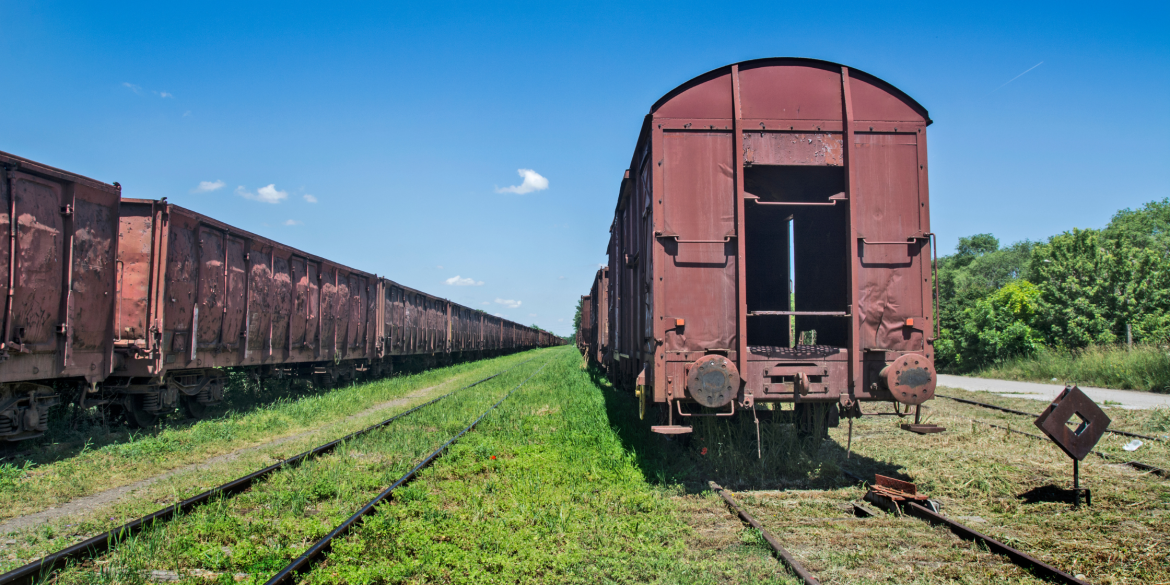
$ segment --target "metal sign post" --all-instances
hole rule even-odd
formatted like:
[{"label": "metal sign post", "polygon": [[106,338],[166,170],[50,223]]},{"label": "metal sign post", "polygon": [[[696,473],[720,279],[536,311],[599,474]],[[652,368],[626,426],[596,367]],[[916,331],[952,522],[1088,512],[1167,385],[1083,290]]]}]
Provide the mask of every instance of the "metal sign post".
[{"label": "metal sign post", "polygon": [[1111,421],[1104,411],[1076,386],[1072,385],[1065,388],[1062,392],[1036,420],[1034,424],[1073,459],[1074,499],[1074,507],[1079,507],[1084,494],[1087,503],[1091,506],[1091,490],[1080,488],[1080,476],[1079,463],[1089,454],[1105,432]]}]

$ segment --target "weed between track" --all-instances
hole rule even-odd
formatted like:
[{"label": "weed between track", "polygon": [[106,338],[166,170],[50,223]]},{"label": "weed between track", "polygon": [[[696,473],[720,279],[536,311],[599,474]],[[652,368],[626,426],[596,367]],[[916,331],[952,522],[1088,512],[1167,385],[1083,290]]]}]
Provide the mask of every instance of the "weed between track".
[{"label": "weed between track", "polygon": [[289,469],[282,470],[242,494],[212,502],[179,519],[147,531],[125,543],[96,563],[87,563],[61,573],[57,583],[147,583],[155,575],[199,573],[196,582],[205,582],[209,572],[231,580],[235,574],[246,580],[263,582],[393,481],[462,428],[542,364],[540,358],[482,384],[457,393],[432,406],[413,413],[380,430],[342,444],[333,452]]},{"label": "weed between track", "polygon": [[[761,423],[764,459],[756,458],[755,428],[750,418],[698,421],[693,438],[672,441],[648,432],[648,422],[637,420],[633,396],[607,386],[570,347],[548,351],[554,361],[348,535],[301,582],[314,583],[597,583],[793,583],[756,530],[745,528],[705,486],[708,479],[723,484],[816,575],[827,583],[1037,583],[1036,579],[1001,557],[914,518],[851,518],[847,504],[865,493],[840,471],[869,477],[876,472],[917,481],[921,490],[944,503],[943,513],[1095,584],[1170,583],[1170,481],[1090,456],[1082,466],[1082,482],[1093,491],[1094,505],[1074,512],[1060,490],[1071,485],[1071,462],[1055,445],[970,422],[973,418],[1035,433],[1030,419],[939,399],[929,404],[924,419],[947,427],[946,433],[921,437],[897,429],[898,416],[868,416],[855,422],[852,458],[845,459],[845,421],[825,441],[799,437],[787,424]],[[194,583],[265,580],[542,364],[540,358],[505,376],[451,398],[319,460],[278,474],[254,489],[147,532],[96,562],[65,572],[59,583],[145,582],[176,579]],[[1170,447],[1151,441],[1132,454],[1119,448],[1130,439],[1106,434],[1098,449],[1165,468],[1170,467]],[[1116,428],[1165,435],[1167,412],[1108,410]],[[1042,403],[947,389],[945,393],[1037,412]],[[865,404],[865,412],[888,411],[889,405]]]},{"label": "weed between track", "polygon": [[[180,500],[393,415],[436,396],[531,359],[537,352],[527,352],[337,389],[328,394],[279,401],[265,407],[179,427],[169,427],[152,434],[137,435],[133,440],[39,465],[0,466],[0,519],[38,511],[84,496],[258,444],[258,449],[240,453],[232,460],[176,474],[136,491],[119,502],[100,504],[71,515],[0,537],[0,573],[12,568]],[[391,408],[370,412],[371,408],[398,399],[404,402]],[[279,445],[264,446],[275,439],[287,440]]]}]

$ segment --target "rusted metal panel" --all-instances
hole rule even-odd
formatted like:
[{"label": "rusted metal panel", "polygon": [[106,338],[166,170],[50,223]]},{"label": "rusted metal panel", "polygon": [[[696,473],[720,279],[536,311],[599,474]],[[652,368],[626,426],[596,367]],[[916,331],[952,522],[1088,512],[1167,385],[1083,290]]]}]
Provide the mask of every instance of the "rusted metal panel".
[{"label": "rusted metal panel", "polygon": [[791,60],[777,59],[739,65],[742,94],[742,118],[753,120],[757,119],[781,121],[822,120],[826,121],[840,120],[843,106],[839,87],[840,69],[835,64],[811,62],[807,60]]},{"label": "rusted metal panel", "polygon": [[857,307],[861,348],[894,351],[925,351],[924,330],[906,325],[907,319],[930,313],[929,300],[922,297],[922,281],[929,278],[928,242],[920,222],[916,134],[867,134],[857,133],[851,153],[851,164],[856,166],[857,180],[855,201],[858,223],[855,228],[858,240],[859,277]]},{"label": "rusted metal panel", "polygon": [[[152,250],[149,258],[166,258],[165,266],[159,267],[166,289],[159,312],[162,324],[159,366],[138,353],[125,360],[125,369],[114,373],[123,376],[165,375],[168,371],[197,368],[309,362],[334,359],[333,342],[357,347],[341,355],[350,359],[367,357],[364,344],[366,303],[352,302],[357,312],[351,311],[351,296],[363,294],[373,275],[351,270],[165,202],[125,199],[122,204],[128,215],[120,232],[135,254],[121,254],[123,282],[141,282],[152,268],[142,251],[146,219],[154,206],[156,242],[166,242],[166,250]],[[119,297],[123,304],[118,319],[142,319],[126,305],[130,301],[141,304],[141,285],[123,286]],[[322,319],[323,309],[331,309],[330,318]],[[191,346],[193,330],[198,345]],[[333,334],[349,335],[336,341]],[[351,293],[352,282],[361,285]],[[345,279],[341,287],[336,278]]]},{"label": "rusted metal panel", "polygon": [[734,350],[736,342],[736,294],[735,189],[732,165],[733,136],[728,133],[698,132],[672,132],[664,134],[664,231],[658,237],[667,257],[664,273],[665,305],[661,316],[685,319],[685,327],[667,328],[665,341],[667,352],[715,349]]},{"label": "rusted metal panel", "polygon": [[0,179],[0,228],[9,236],[0,248],[0,265],[5,266],[8,277],[0,279],[0,295],[5,299],[1,345],[7,358],[0,366],[0,383],[78,376],[90,381],[102,379],[111,368],[110,353],[113,342],[113,315],[116,298],[116,248],[119,188],[1,152],[0,165],[4,172]]},{"label": "rusted metal panel", "polygon": [[247,268],[245,258],[246,241],[229,234],[225,239],[226,246],[225,263],[226,268],[225,281],[225,309],[221,337],[222,349],[229,350],[237,348],[244,332],[245,313],[247,300],[246,289]]},{"label": "rusted metal panel", "polygon": [[816,133],[757,131],[749,131],[743,134],[744,159],[746,163],[760,165],[815,165],[840,166],[844,164],[843,148],[843,139],[839,133]]},{"label": "rusted metal panel", "polygon": [[1106,431],[1111,421],[1101,408],[1075,385],[1066,388],[1041,414],[1033,423],[1040,429],[1069,456],[1078,461],[1083,460],[1090,452]]}]

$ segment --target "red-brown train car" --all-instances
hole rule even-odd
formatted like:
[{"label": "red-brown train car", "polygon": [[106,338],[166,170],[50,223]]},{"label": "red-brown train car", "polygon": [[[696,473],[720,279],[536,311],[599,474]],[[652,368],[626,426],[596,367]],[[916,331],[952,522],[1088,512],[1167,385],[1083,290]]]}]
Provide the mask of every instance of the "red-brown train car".
[{"label": "red-brown train car", "polygon": [[261,376],[311,375],[326,383],[391,372],[397,360],[411,359],[429,365],[560,343],[553,335],[482,313],[267,239],[161,200],[121,199],[119,188],[0,152],[0,200],[4,200],[0,221],[9,228],[9,246],[1,246],[0,259],[8,268],[6,303],[0,347],[0,440],[24,440],[44,433],[49,409],[64,396],[84,406],[104,406],[136,426],[148,426],[180,405],[197,418],[222,398],[226,367],[243,368]]},{"label": "red-brown train car", "polygon": [[7,231],[7,242],[0,244],[0,262],[8,276],[0,279],[0,292],[5,300],[0,342],[0,439],[18,440],[39,435],[47,428],[48,409],[60,400],[53,388],[28,382],[33,380],[64,379],[93,384],[104,379],[112,369],[112,328],[120,188],[8,154],[0,152],[0,229]]},{"label": "red-brown train car", "polygon": [[[629,168],[621,183],[609,245],[610,344],[612,357],[606,364],[615,382],[636,389],[643,402],[660,406],[658,433],[689,432],[682,423],[701,406],[725,416],[764,402],[796,402],[798,410],[819,416],[854,415],[860,401],[892,401],[914,406],[932,397],[936,381],[933,365],[934,322],[926,149],[927,110],[904,93],[874,76],[838,64],[809,59],[779,58],[736,63],[694,78],[664,95],[645,118]],[[809,404],[841,407],[813,410]]]},{"label": "red-brown train car", "polygon": [[578,346],[583,355],[589,362],[601,364],[606,362],[609,347],[608,326],[609,301],[608,292],[608,267],[601,267],[597,272],[589,295],[582,297],[582,312],[581,321],[578,331]]}]

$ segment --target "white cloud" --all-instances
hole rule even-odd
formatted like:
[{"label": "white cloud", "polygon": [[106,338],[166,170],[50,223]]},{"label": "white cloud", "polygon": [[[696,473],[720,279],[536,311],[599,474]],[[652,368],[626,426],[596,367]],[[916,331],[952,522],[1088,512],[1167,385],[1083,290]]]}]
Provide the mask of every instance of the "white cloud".
[{"label": "white cloud", "polygon": [[172,98],[175,96],[174,95],[166,91],[163,91],[159,92],[152,92],[154,93],[160,97],[165,99],[166,98]]},{"label": "white cloud", "polygon": [[291,219],[284,221],[284,226],[293,226],[302,225],[303,223],[302,221]]},{"label": "white cloud", "polygon": [[563,322],[564,320],[565,319],[562,318],[558,319],[558,322]]},{"label": "white cloud", "polygon": [[503,299],[497,298],[494,303],[500,304],[512,309],[517,308],[523,303],[518,300]]},{"label": "white cloud", "polygon": [[488,305],[492,304],[488,301],[485,301],[481,303],[484,305]]},{"label": "white cloud", "polygon": [[318,199],[314,196],[310,194],[304,194],[303,197],[304,200],[309,203],[317,203]]},{"label": "white cloud", "polygon": [[508,193],[524,194],[536,191],[547,189],[549,185],[548,179],[542,176],[532,169],[518,169],[518,174],[524,179],[520,185],[494,189],[499,193]]},{"label": "white cloud", "polygon": [[531,313],[527,315],[530,317],[537,317],[537,314]]},{"label": "white cloud", "polygon": [[192,189],[189,193],[204,193],[218,190],[224,187],[225,183],[221,180],[214,181],[201,181],[196,188]]},{"label": "white cloud", "polygon": [[268,186],[262,187],[255,193],[249,192],[242,186],[237,187],[236,193],[244,198],[273,204],[277,204],[287,198],[288,194],[284,191],[277,190],[273,184],[269,184]]},{"label": "white cloud", "polygon": [[565,276],[558,276],[558,280],[564,280],[565,278]]},{"label": "white cloud", "polygon": [[188,110],[183,113],[182,117],[187,117],[191,116],[191,112],[192,111]]},{"label": "white cloud", "polygon": [[140,86],[127,82],[123,82],[122,85],[130,90],[136,94],[141,94],[142,90]]},{"label": "white cloud", "polygon": [[443,266],[441,265],[437,265],[436,268],[439,269],[443,269]]},{"label": "white cloud", "polygon": [[484,281],[477,281],[472,278],[462,278],[458,275],[445,280],[446,285],[461,286],[482,286]]}]

